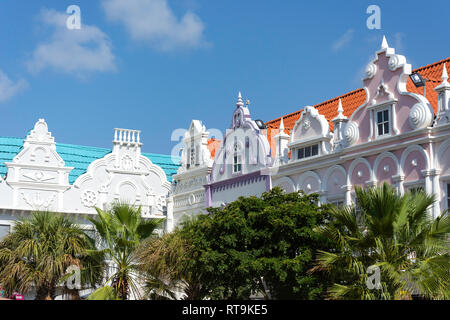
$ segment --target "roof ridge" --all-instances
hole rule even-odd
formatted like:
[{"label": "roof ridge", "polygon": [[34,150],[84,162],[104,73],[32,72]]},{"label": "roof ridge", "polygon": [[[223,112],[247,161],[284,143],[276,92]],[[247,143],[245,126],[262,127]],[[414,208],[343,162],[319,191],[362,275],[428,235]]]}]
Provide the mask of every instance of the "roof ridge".
[{"label": "roof ridge", "polygon": [[[337,100],[342,99],[346,97],[361,91],[361,90],[365,90],[363,88],[359,88],[348,92],[341,95],[327,100],[314,105],[312,106],[315,108],[320,106]],[[301,109],[294,112],[277,118],[269,121],[266,123],[269,125],[275,122],[277,122],[282,119],[280,118],[285,118],[293,116],[298,114],[302,112],[305,109]]]},{"label": "roof ridge", "polygon": [[[315,108],[322,106],[337,100],[342,99],[356,93],[362,91],[360,90],[364,90],[363,88],[359,88],[346,93],[345,93],[341,95],[324,101],[314,105]],[[418,72],[422,70],[428,69],[447,62],[450,62],[450,56],[439,61],[420,67],[412,70],[412,72]],[[303,112],[304,108],[293,112],[279,117],[269,121],[265,124],[269,127],[275,123],[278,123],[281,119],[282,118],[288,118],[299,114]],[[430,79],[431,81],[435,82],[439,82],[438,80]]]},{"label": "roof ridge", "polygon": [[446,58],[441,60],[428,65],[423,66],[412,70],[413,72],[417,72],[421,70],[436,66],[437,65],[447,62],[450,62],[450,57],[448,57]]}]

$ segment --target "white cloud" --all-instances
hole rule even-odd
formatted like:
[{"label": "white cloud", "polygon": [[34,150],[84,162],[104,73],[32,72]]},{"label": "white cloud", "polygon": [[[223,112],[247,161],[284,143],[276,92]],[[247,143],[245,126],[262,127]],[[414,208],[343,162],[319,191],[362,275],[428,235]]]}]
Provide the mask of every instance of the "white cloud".
[{"label": "white cloud", "polygon": [[192,12],[187,12],[179,21],[170,7],[167,0],[102,0],[103,7],[105,11],[107,18],[112,21],[122,23],[125,27],[127,31],[134,40],[145,42],[161,50],[167,51],[183,48],[194,48],[208,45],[204,38],[204,25],[200,18]]},{"label": "white cloud", "polygon": [[353,29],[349,29],[336,41],[333,43],[332,48],[333,51],[336,52],[343,48],[343,47],[349,43],[350,43],[353,38],[354,31]]},{"label": "white cloud", "polygon": [[19,79],[19,80],[15,82],[10,79],[1,69],[0,71],[0,103],[1,103],[5,102],[11,98],[15,95],[27,88],[28,84],[24,79]]},{"label": "white cloud", "polygon": [[37,73],[46,68],[50,68],[58,72],[67,73],[82,77],[93,72],[106,72],[116,70],[115,61],[115,57],[112,51],[112,45],[108,36],[98,28],[92,25],[82,24],[81,29],[69,30],[66,26],[66,22],[69,15],[52,10],[42,9],[40,17],[43,24],[54,30],[48,42],[39,44],[33,53],[31,60],[27,62],[28,69],[33,73]]}]

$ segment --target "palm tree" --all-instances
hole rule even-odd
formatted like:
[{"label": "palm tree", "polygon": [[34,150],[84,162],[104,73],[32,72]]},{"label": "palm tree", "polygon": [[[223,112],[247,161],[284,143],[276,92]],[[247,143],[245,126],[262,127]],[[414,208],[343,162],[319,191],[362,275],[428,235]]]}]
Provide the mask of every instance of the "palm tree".
[{"label": "palm tree", "polygon": [[0,242],[0,286],[4,288],[9,292],[18,291],[22,293],[27,293],[36,288],[36,300],[55,299],[57,288],[61,286],[61,281],[67,278],[66,271],[69,266],[78,266],[81,270],[81,284],[88,287],[93,286],[100,281],[103,273],[103,266],[100,257],[87,254],[87,250],[95,248],[93,239],[89,238],[83,230],[68,217],[57,213],[49,212],[33,212],[30,218],[18,221],[9,235]]},{"label": "palm tree", "polygon": [[[334,276],[335,283],[328,291],[331,298],[336,299],[405,299],[417,294],[433,299],[449,299],[450,264],[448,234],[450,230],[450,217],[445,213],[435,219],[430,216],[428,209],[435,199],[421,191],[400,196],[392,187],[385,183],[382,187],[367,189],[355,188],[356,195],[360,210],[353,207],[333,208],[331,222],[317,230],[335,241],[336,249],[328,252],[319,251],[317,265],[313,270],[326,270]],[[372,275],[367,274],[370,266],[375,272],[377,268],[380,272],[380,280],[375,289],[369,289],[367,282],[372,281]]]},{"label": "palm tree", "polygon": [[[192,245],[183,233],[182,229],[178,229],[173,232],[153,241],[147,241],[143,242],[136,252],[136,256],[139,262],[139,267],[145,275],[146,291],[147,296],[150,296],[155,299],[177,299],[176,293],[184,292],[184,300],[198,300],[203,298],[205,294],[202,289],[199,272],[192,264],[193,258]],[[191,221],[185,221],[184,226],[190,225]]]},{"label": "palm tree", "polygon": [[141,217],[141,209],[125,203],[118,202],[113,204],[110,210],[106,211],[96,208],[98,214],[96,218],[89,219],[94,225],[102,243],[101,247],[98,251],[104,254],[106,258],[112,263],[111,267],[113,271],[107,282],[111,284],[119,298],[125,300],[129,298],[130,290],[136,297],[140,297],[139,285],[141,278],[134,253],[139,244],[146,239],[155,235],[155,231],[161,224],[162,220],[158,219],[145,219]]}]

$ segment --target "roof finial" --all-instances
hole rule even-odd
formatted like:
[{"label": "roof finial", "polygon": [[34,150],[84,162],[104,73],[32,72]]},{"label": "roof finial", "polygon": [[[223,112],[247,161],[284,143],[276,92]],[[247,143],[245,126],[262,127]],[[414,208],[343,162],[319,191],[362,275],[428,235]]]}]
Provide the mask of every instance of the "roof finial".
[{"label": "roof finial", "polygon": [[285,128],[283,117],[281,118],[280,127],[280,132],[284,132]]},{"label": "roof finial", "polygon": [[337,110],[339,114],[343,114],[343,110],[344,112],[341,99],[339,99],[338,110]]},{"label": "roof finial", "polygon": [[444,62],[443,67],[442,76],[441,76],[443,83],[447,82],[448,78],[448,74],[447,72],[446,65]]},{"label": "roof finial", "polygon": [[241,92],[239,90],[237,105],[236,103],[237,107],[243,107],[244,105],[242,98]]},{"label": "roof finial", "polygon": [[383,41],[382,39],[381,49],[387,49],[389,46],[386,38],[383,34]]}]

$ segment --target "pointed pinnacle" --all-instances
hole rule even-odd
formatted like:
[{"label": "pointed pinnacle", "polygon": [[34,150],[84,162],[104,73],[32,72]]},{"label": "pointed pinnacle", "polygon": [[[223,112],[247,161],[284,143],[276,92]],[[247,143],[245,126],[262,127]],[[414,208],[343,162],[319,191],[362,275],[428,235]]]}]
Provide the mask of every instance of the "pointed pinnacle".
[{"label": "pointed pinnacle", "polygon": [[442,75],[441,77],[443,82],[447,82],[448,78],[448,74],[447,72],[446,65],[444,62],[443,68]]},{"label": "pointed pinnacle", "polygon": [[285,128],[283,117],[281,118],[280,127],[280,132],[284,132]]},{"label": "pointed pinnacle", "polygon": [[381,49],[387,49],[389,46],[386,38],[383,34],[383,41],[382,39]]},{"label": "pointed pinnacle", "polygon": [[343,109],[342,103],[341,99],[339,99],[338,110],[337,110],[339,114],[342,114],[344,110]]},{"label": "pointed pinnacle", "polygon": [[244,105],[242,98],[241,92],[239,90],[237,105],[236,103],[237,107],[243,107]]}]

